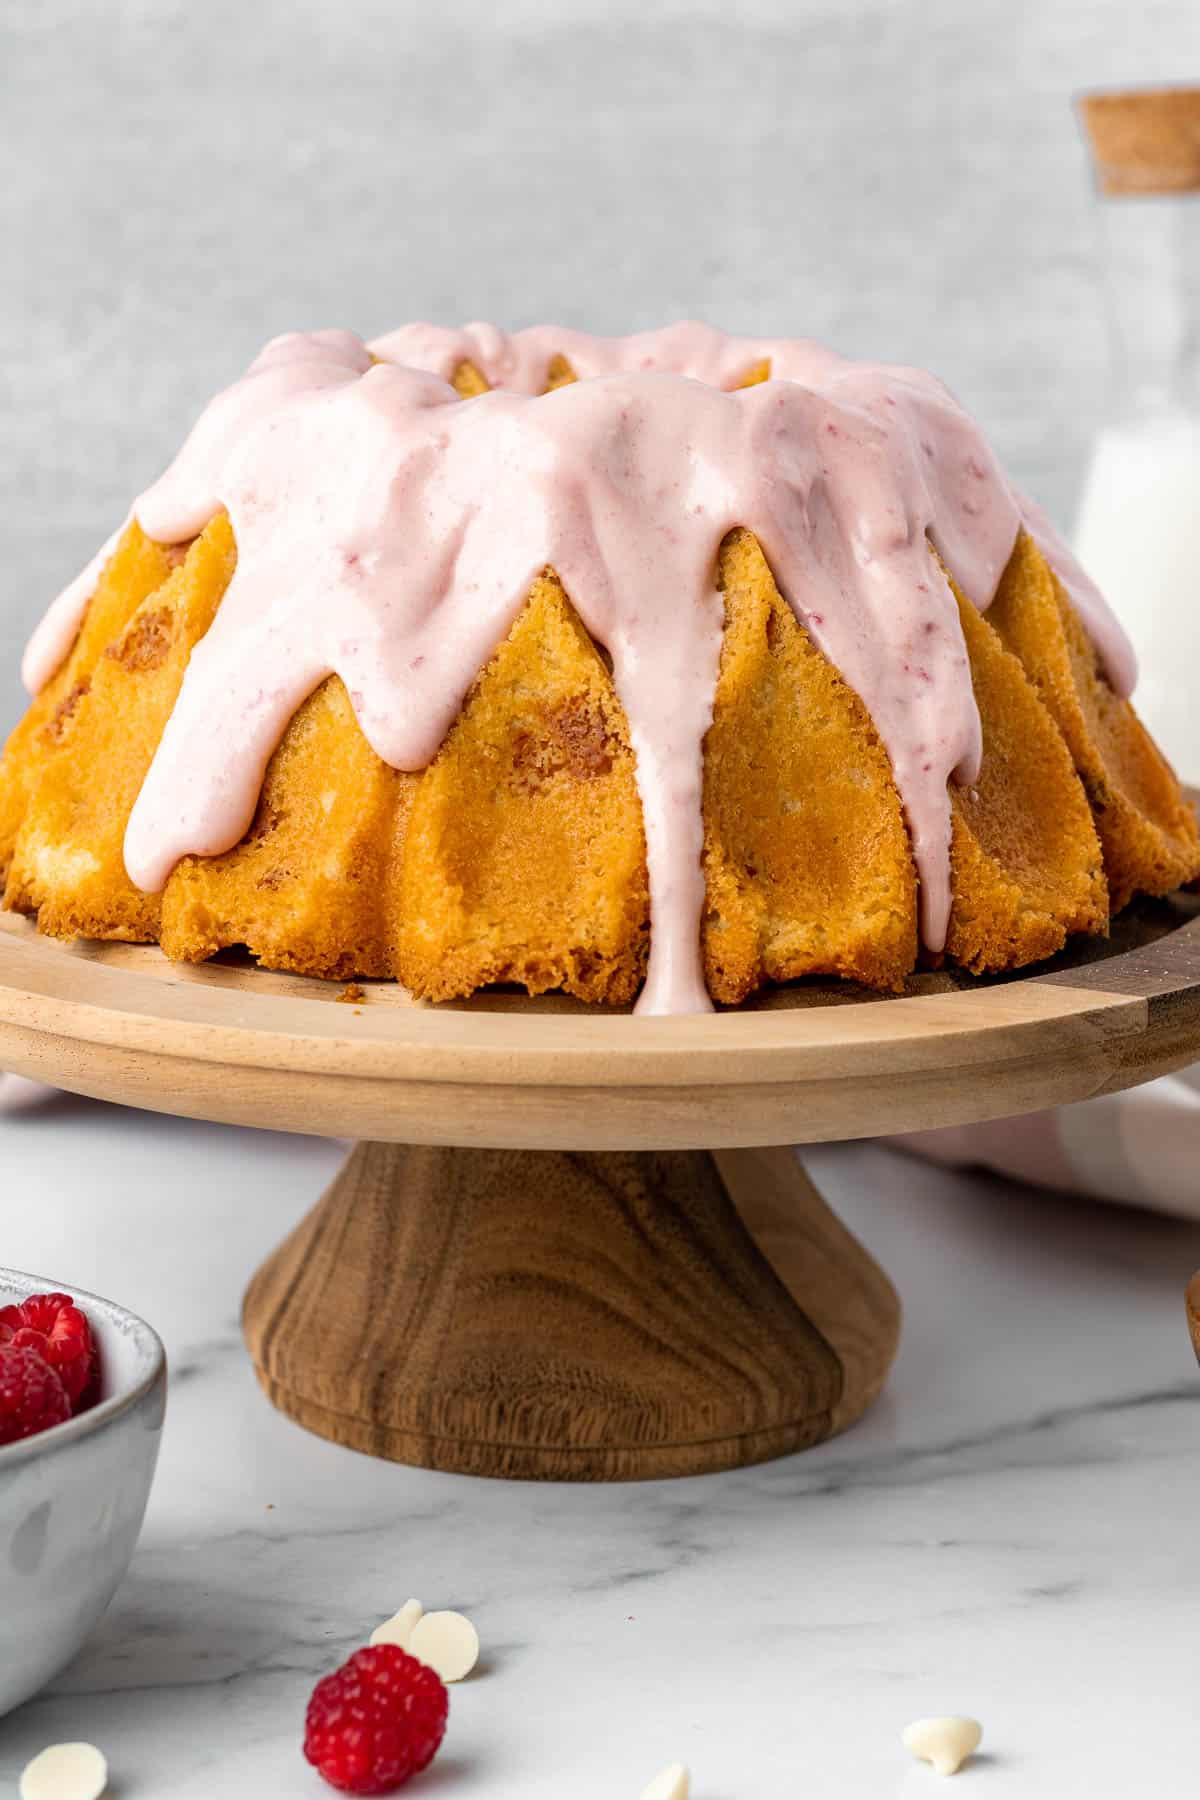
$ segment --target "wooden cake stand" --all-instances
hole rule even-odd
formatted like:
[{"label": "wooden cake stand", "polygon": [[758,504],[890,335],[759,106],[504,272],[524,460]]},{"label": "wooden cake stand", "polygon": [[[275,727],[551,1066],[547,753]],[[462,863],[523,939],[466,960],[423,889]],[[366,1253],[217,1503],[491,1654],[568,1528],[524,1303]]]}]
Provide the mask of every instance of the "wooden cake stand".
[{"label": "wooden cake stand", "polygon": [[323,1199],[254,1277],[245,1299],[245,1337],[270,1400],[310,1429],[369,1453],[447,1470],[546,1478],[610,1479],[705,1472],[800,1450],[851,1424],[879,1393],[897,1346],[900,1304],[885,1274],[825,1206],[789,1150],[760,1148],[999,1117],[1132,1086],[1200,1055],[1200,901],[1175,899],[1124,914],[1107,943],[1091,941],[1037,974],[984,983],[934,973],[915,979],[906,997],[882,1000],[830,983],[779,989],[757,1006],[700,1018],[644,1019],[494,993],[458,1007],[417,1005],[391,983],[339,989],[225,960],[194,969],[168,963],[155,948],[47,943],[24,920],[0,919],[0,1066],[108,1100],[200,1118],[363,1139]]}]

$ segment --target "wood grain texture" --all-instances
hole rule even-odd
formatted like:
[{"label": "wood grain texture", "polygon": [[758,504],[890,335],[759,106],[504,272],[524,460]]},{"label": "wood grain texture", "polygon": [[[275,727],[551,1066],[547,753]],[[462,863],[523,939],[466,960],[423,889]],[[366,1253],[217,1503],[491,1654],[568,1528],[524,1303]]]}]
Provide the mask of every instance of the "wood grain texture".
[{"label": "wood grain texture", "polygon": [[232,1122],[388,1141],[565,1149],[729,1147],[868,1135],[1002,1116],[1119,1089],[1181,1065],[1200,1053],[1200,904],[1187,898],[1148,907],[1118,922],[1108,956],[1091,943],[1036,975],[981,982],[927,973],[902,998],[877,999],[836,983],[804,983],[774,991],[766,1005],[688,1018],[649,1019],[500,993],[460,1005],[418,1006],[393,984],[365,983],[363,1005],[339,1005],[337,985],[267,973],[233,959],[195,968],[171,964],[154,947],[65,945],[41,939],[25,921],[0,914],[0,1065],[86,1093],[153,1109]]},{"label": "wood grain texture", "polygon": [[[1032,976],[976,983],[943,971],[919,976],[904,997],[880,1001],[835,984],[807,983],[775,991],[764,1005],[698,1018],[647,1019],[494,993],[454,1007],[418,1007],[393,984],[364,984],[364,1004],[338,1005],[338,986],[266,973],[233,958],[196,968],[170,964],[156,948],[47,942],[22,921],[0,916],[0,1064],[82,1092],[167,1112],[368,1139],[320,1206],[266,1265],[247,1294],[246,1333],[268,1395],[309,1427],[362,1450],[438,1467],[550,1478],[610,1478],[704,1471],[798,1450],[849,1424],[876,1395],[894,1351],[899,1308],[889,1284],[813,1193],[785,1152],[740,1153],[736,1147],[872,1134],[1005,1115],[1131,1085],[1194,1058],[1200,1050],[1200,905],[1181,899],[1126,915],[1108,946],[1088,945]],[[412,1146],[502,1146],[502,1154]],[[696,1146],[723,1150],[718,1166]]]},{"label": "wood grain texture", "polygon": [[898,1345],[901,1307],[891,1281],[822,1200],[788,1148],[716,1151],[713,1160],[727,1192],[752,1239],[803,1312],[834,1351],[843,1370],[843,1394],[832,1414],[832,1429],[837,1432],[851,1423],[878,1396]]},{"label": "wood grain texture", "polygon": [[[904,997],[879,1001],[831,983],[777,989],[764,1005],[698,1018],[646,1019],[495,993],[451,1007],[419,1007],[392,984],[364,984],[364,1004],[339,1005],[337,986],[267,973],[235,960],[180,968],[149,947],[46,942],[23,921],[0,916],[0,1064],[87,1093],[165,1112],[368,1139],[330,1194],[257,1276],[247,1298],[246,1332],[267,1393],[311,1429],[377,1454],[478,1473],[594,1478],[697,1472],[794,1451],[849,1424],[877,1394],[894,1350],[898,1311],[890,1286],[779,1151],[740,1155],[736,1147],[864,1135],[1002,1116],[1136,1084],[1200,1054],[1200,902],[1179,898],[1123,916],[1108,946],[1090,942],[1034,975],[977,983],[943,971],[919,976]],[[394,1144],[503,1146],[503,1153],[390,1147]],[[718,1166],[695,1147],[723,1150]]]},{"label": "wood grain texture", "polygon": [[275,1404],[311,1430],[368,1453],[429,1467],[486,1475],[583,1480],[644,1478],[709,1472],[804,1449],[851,1424],[877,1395],[896,1350],[900,1306],[887,1278],[825,1206],[790,1153],[699,1153],[593,1154],[415,1148],[361,1144],[324,1198],[254,1278],[245,1300],[244,1331],[265,1391]]}]

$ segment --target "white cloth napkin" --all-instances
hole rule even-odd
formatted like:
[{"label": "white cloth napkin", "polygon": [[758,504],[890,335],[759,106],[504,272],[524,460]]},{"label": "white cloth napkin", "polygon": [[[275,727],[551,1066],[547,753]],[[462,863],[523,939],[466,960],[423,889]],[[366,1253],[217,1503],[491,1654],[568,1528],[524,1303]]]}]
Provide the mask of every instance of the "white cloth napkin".
[{"label": "white cloth napkin", "polygon": [[28,1110],[55,1095],[56,1090],[13,1074],[0,1072],[0,1115]]},{"label": "white cloth napkin", "polygon": [[1131,1090],[1027,1116],[905,1135],[889,1140],[906,1150],[952,1166],[978,1166],[1045,1187],[1148,1208],[1200,1220],[1200,1063]]}]

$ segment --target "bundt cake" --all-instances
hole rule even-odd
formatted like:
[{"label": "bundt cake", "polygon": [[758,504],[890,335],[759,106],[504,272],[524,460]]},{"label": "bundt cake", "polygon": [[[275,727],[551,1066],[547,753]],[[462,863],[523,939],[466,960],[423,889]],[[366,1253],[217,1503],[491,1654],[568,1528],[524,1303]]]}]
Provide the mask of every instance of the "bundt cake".
[{"label": "bundt cake", "polygon": [[831,974],[898,991],[923,955],[979,972],[1010,969],[1055,953],[1072,932],[1104,933],[1112,910],[1200,875],[1197,825],[1177,780],[1131,709],[1132,655],[1105,604],[1041,515],[1011,488],[980,431],[934,378],[914,369],[853,362],[810,342],[745,341],[690,324],[607,341],[564,330],[407,327],[369,345],[341,330],[279,337],[203,414],[176,459],[34,633],[22,672],[35,699],[0,760],[0,865],[5,901],[54,936],[158,941],[170,957],[198,961],[243,944],[265,965],[332,978],[395,976],[417,996],[444,1000],[499,981],[666,1013],[740,1001],[763,983]]}]

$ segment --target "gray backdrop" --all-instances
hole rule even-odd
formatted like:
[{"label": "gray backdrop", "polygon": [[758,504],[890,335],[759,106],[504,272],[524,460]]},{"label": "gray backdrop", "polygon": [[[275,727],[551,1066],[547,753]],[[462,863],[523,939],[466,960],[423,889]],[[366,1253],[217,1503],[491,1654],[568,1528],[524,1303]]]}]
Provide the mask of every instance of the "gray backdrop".
[{"label": "gray backdrop", "polygon": [[5,161],[1,193],[4,503],[0,518],[0,730],[18,714],[17,651],[44,602],[90,553],[169,456],[204,399],[238,372],[266,336],[296,325],[350,324],[369,335],[409,318],[559,321],[614,332],[693,314],[742,331],[817,335],[844,349],[933,365],[985,421],[1016,474],[1067,519],[1101,395],[1105,349],[1095,290],[1093,201],[1068,97],[1081,84],[1200,77],[1200,4],[1187,0],[925,0],[559,0],[445,0],[429,7],[374,0],[2,0],[0,45]]}]

